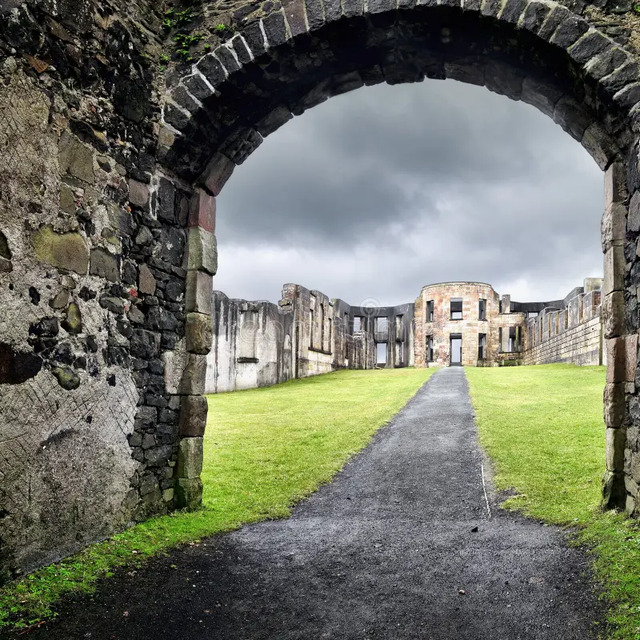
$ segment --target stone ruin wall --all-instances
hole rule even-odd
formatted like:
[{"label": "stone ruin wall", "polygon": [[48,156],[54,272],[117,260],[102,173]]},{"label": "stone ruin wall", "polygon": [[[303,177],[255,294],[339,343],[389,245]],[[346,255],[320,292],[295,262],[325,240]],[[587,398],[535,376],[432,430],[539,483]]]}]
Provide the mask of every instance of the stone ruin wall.
[{"label": "stone ruin wall", "polygon": [[561,309],[544,308],[538,316],[525,321],[525,349],[522,355],[522,364],[529,365],[555,363],[571,363],[579,365],[599,365],[606,364],[606,354],[604,348],[602,325],[600,314],[601,300],[601,291],[597,290],[579,294],[569,299],[565,308]]},{"label": "stone ruin wall", "polygon": [[[511,39],[502,59],[484,64],[442,53],[411,57],[415,39],[397,58],[384,53],[388,34],[396,39],[405,29],[387,29],[387,16],[401,6],[404,20],[413,12],[413,3],[316,1],[258,2],[201,3],[195,6],[195,21],[185,28],[207,35],[189,52],[198,68],[175,52],[174,31],[163,31],[164,7],[149,0],[61,0],[0,0],[0,455],[0,581],[60,557],[150,515],[199,504],[202,439],[206,419],[205,370],[211,339],[211,294],[215,270],[215,198],[233,170],[278,126],[329,96],[379,81],[402,82],[444,76],[488,85],[495,91],[534,103],[585,145],[606,173],[606,207],[602,233],[606,268],[602,302],[608,366],[605,408],[607,443],[605,502],[635,512],[640,483],[640,402],[636,391],[638,243],[640,178],[636,124],[638,24],[631,2],[565,0],[560,4],[519,0],[454,3],[422,3],[416,12],[436,12],[435,26],[460,19],[458,43],[490,30],[495,52],[520,17],[526,37]],[[552,40],[554,48],[553,79],[536,76],[535,60],[545,61]],[[557,89],[569,67],[574,91],[586,113]],[[521,45],[528,65],[510,75],[509,56]],[[361,52],[365,39],[371,48],[355,68],[344,51]],[[229,25],[233,44],[218,48],[229,33],[216,30],[219,24]],[[418,38],[431,19],[412,23]],[[304,47],[289,47],[294,36]],[[623,153],[616,157],[612,136]]]},{"label": "stone ruin wall", "polygon": [[[285,284],[279,306],[269,302],[229,299],[223,292],[213,292],[213,345],[207,360],[206,394],[273,385],[295,378],[302,378],[342,369],[371,369],[376,367],[376,342],[385,342],[387,355],[386,367],[409,366],[413,365],[413,305],[403,305],[396,307],[354,307],[339,299],[329,299],[324,293],[294,284]],[[377,317],[387,318],[388,328],[385,332],[376,332]],[[356,318],[361,329],[353,331]]]},{"label": "stone ruin wall", "polygon": [[[0,581],[52,561],[138,521],[176,509],[190,492],[197,497],[199,479],[191,480],[183,462],[195,447],[179,446],[180,434],[204,425],[205,403],[191,373],[205,364],[202,344],[197,344],[199,324],[185,310],[185,286],[191,290],[191,311],[204,304],[215,267],[214,243],[209,243],[198,269],[190,270],[187,226],[205,218],[212,229],[213,199],[192,200],[190,190],[165,179],[156,162],[157,135],[164,84],[158,59],[162,51],[162,7],[156,3],[82,0],[78,2],[18,1],[0,2],[0,349]],[[192,255],[202,248],[191,242]]]}]

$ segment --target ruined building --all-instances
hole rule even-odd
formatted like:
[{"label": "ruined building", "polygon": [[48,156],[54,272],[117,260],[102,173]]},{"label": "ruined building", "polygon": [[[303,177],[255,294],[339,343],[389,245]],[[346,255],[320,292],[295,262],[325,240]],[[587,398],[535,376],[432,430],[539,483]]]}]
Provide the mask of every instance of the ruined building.
[{"label": "ruined building", "polygon": [[[0,0],[0,461],[0,581],[56,559],[150,516],[200,506],[202,450],[208,408],[204,395],[212,333],[212,293],[216,269],[216,197],[267,135],[326,99],[366,85],[450,78],[483,86],[510,99],[526,101],[550,117],[583,146],[604,173],[604,197],[601,234],[605,266],[600,305],[607,366],[604,504],[640,514],[640,465],[638,359],[640,259],[640,50],[635,32],[640,22],[631,0],[576,2],[572,0],[451,0],[416,2],[408,0],[310,0],[203,2],[169,8],[154,0]],[[399,312],[390,309],[386,326],[350,328],[338,348],[332,346],[345,321],[324,297],[291,293],[292,318],[282,326],[290,341],[291,358],[269,355],[274,375],[344,366],[368,366],[386,350],[387,364],[426,357],[424,309],[415,314],[414,342],[391,338]],[[559,341],[574,312],[562,307],[544,314],[533,340]],[[232,366],[238,369],[264,357],[256,340],[237,353]],[[473,333],[486,333],[488,358],[497,353],[495,327],[482,332],[478,321]],[[472,358],[480,344],[462,334],[462,358]],[[313,315],[313,331],[307,331],[295,307],[304,304]],[[447,340],[433,333],[434,357],[446,358]],[[528,325],[521,325],[520,340],[527,360]],[[258,336],[264,316],[259,310],[250,321]],[[502,342],[509,345],[511,324],[504,319]],[[391,337],[373,352],[376,332]],[[548,358],[541,342],[531,357]],[[350,316],[368,318],[367,313],[346,309]]]},{"label": "ruined building", "polygon": [[600,315],[601,279],[587,277],[583,287],[577,287],[562,300],[546,302],[515,302],[507,295],[499,296],[489,284],[474,282],[449,282],[424,286],[415,302],[393,307],[352,306],[339,299],[330,300],[325,294],[293,284],[284,285],[282,299],[279,304],[231,299],[221,292],[214,292],[212,313],[213,325],[213,345],[207,360],[205,392],[214,393],[264,386],[344,368],[361,369],[440,365],[495,366],[506,364],[568,362],[579,364],[602,364],[604,358]]}]

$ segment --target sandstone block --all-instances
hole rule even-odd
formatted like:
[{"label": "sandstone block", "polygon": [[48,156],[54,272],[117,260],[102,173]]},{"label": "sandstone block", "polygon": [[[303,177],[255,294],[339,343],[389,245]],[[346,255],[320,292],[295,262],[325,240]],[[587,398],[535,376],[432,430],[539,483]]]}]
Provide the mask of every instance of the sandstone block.
[{"label": "sandstone block", "polygon": [[191,312],[186,315],[185,335],[186,339],[186,349],[191,353],[200,354],[204,355],[208,354],[211,348],[213,336],[212,319],[211,315]]},{"label": "sandstone block", "polygon": [[605,209],[614,203],[625,203],[628,197],[628,193],[626,183],[626,168],[624,164],[619,162],[615,162],[605,171],[605,184],[604,191]]},{"label": "sandstone block", "polygon": [[208,408],[208,403],[206,397],[199,395],[193,396],[189,395],[182,397],[179,422],[180,434],[183,437],[202,437],[205,432]]},{"label": "sandstone block", "polygon": [[33,243],[36,256],[38,260],[56,267],[72,271],[81,274],[86,274],[89,262],[89,250],[83,237],[78,233],[73,232],[67,233],[57,233],[49,226],[45,226],[36,231],[33,237]]},{"label": "sandstone block", "polygon": [[201,180],[202,184],[215,196],[219,194],[224,185],[230,177],[236,165],[224,155],[218,153],[213,156],[202,175]]},{"label": "sandstone block", "polygon": [[625,354],[625,342],[623,337],[617,337],[616,338],[606,339],[606,352],[607,360],[606,383],[615,383],[624,382],[626,373]]},{"label": "sandstone block", "polygon": [[626,492],[624,482],[624,474],[610,471],[606,471],[603,478],[603,486],[602,491],[604,509],[621,509],[625,507],[626,499]]},{"label": "sandstone block", "polygon": [[605,424],[610,428],[620,428],[624,423],[626,412],[625,391],[623,383],[606,383],[603,395],[603,416]]},{"label": "sandstone block", "polygon": [[213,233],[215,232],[216,202],[216,198],[208,194],[203,190],[199,189],[191,198],[190,206],[189,219],[188,223],[189,227],[199,227],[206,231]]},{"label": "sandstone block", "polygon": [[188,271],[186,279],[186,292],[185,296],[187,312],[195,312],[199,313],[210,314],[212,310],[212,301],[213,279],[211,275],[200,271]]},{"label": "sandstone block", "polygon": [[176,482],[175,495],[178,507],[187,509],[191,511],[196,510],[202,505],[202,483],[200,478],[189,479],[187,478],[178,478]]},{"label": "sandstone block", "polygon": [[604,276],[602,290],[603,296],[615,291],[622,291],[624,288],[624,278],[625,264],[624,251],[622,246],[614,245],[609,248],[605,253],[604,258]]},{"label": "sandstone block", "polygon": [[625,429],[616,429],[606,428],[606,469],[611,472],[623,472],[626,438]]},{"label": "sandstone block", "polygon": [[183,395],[200,395],[204,393],[206,370],[206,356],[189,353],[185,351],[174,350],[163,352],[164,364],[164,377],[166,392],[170,394]]},{"label": "sandstone block", "polygon": [[601,240],[603,252],[605,252],[614,245],[619,245],[624,242],[627,213],[627,209],[624,204],[614,203],[606,208],[601,221]]},{"label": "sandstone block", "polygon": [[217,268],[217,246],[216,239],[214,234],[198,227],[193,227],[189,229],[188,240],[188,270],[194,270],[203,271],[211,275],[215,275]]},{"label": "sandstone block", "polygon": [[601,314],[603,325],[604,338],[611,338],[619,336],[624,333],[624,295],[622,291],[615,291],[602,298]]},{"label": "sandstone block", "polygon": [[200,437],[181,438],[178,450],[178,458],[176,472],[177,478],[182,478],[195,479],[200,477],[202,469],[203,457],[203,439]]}]

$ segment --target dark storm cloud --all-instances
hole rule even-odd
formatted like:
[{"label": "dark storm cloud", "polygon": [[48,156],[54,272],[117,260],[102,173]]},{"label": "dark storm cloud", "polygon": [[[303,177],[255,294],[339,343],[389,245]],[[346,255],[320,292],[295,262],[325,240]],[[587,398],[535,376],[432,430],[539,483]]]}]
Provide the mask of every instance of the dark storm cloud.
[{"label": "dark storm cloud", "polygon": [[512,102],[478,87],[433,81],[417,85],[369,87],[324,103],[276,132],[239,168],[219,199],[220,271],[216,286],[235,296],[276,299],[281,283],[292,280],[354,302],[373,296],[385,303],[413,300],[424,283],[455,279],[473,279],[491,282],[500,292],[511,292],[515,298],[559,297],[587,276],[601,273],[598,230],[602,204],[602,175],[584,150],[548,119],[527,105]]}]

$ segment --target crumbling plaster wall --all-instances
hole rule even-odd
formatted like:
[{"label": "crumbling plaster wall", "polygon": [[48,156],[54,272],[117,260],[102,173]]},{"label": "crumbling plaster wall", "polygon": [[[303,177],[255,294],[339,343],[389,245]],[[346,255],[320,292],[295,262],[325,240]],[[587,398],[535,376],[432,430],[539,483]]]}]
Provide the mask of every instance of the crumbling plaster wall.
[{"label": "crumbling plaster wall", "polygon": [[293,378],[292,351],[293,315],[282,311],[278,305],[266,301],[251,302],[229,298],[221,292],[215,291],[213,303],[213,346],[207,358],[206,393],[216,393],[274,385]]}]

